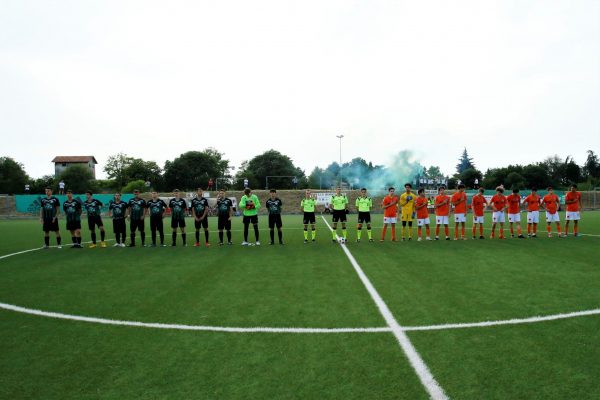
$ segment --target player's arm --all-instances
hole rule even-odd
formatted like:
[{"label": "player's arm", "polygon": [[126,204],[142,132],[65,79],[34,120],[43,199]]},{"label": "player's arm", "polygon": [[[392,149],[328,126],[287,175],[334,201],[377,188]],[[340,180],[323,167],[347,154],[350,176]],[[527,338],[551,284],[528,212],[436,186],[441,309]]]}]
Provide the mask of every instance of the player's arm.
[{"label": "player's arm", "polygon": [[255,208],[257,210],[258,212],[258,210],[261,206],[260,200],[259,200],[258,196],[255,196],[255,202],[254,200]]},{"label": "player's arm", "polygon": [[233,205],[231,204],[229,208],[229,216],[228,220],[231,220],[233,216],[234,212],[233,211]]},{"label": "player's arm", "polygon": [[205,206],[203,214],[200,219],[200,220],[204,220],[207,216],[208,215],[209,207],[208,202],[206,202],[206,206]]},{"label": "player's arm", "polygon": [[108,216],[110,218],[112,218],[112,203],[109,203],[109,207]]}]

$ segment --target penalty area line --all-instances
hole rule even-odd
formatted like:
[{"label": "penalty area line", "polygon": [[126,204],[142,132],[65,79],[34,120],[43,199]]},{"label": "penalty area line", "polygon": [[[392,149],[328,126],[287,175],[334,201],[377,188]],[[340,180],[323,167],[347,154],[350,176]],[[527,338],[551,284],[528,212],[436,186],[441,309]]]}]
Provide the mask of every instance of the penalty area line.
[{"label": "penalty area line", "polygon": [[[416,373],[422,384],[432,399],[437,400],[446,400],[448,398],[443,389],[435,379],[422,358],[404,331],[391,312],[387,305],[372,284],[356,260],[350,252],[345,244],[340,245],[360,279],[370,295],[387,324],[396,338],[400,346]],[[334,232],[332,228],[323,216],[321,217],[332,233]]]}]

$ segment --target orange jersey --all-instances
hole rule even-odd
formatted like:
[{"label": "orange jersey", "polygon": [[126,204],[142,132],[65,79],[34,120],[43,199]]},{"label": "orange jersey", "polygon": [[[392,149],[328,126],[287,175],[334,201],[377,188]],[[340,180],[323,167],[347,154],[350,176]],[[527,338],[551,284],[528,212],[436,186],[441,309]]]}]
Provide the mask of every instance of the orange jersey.
[{"label": "orange jersey", "polygon": [[581,193],[579,192],[574,192],[568,191],[565,197],[565,202],[576,200],[574,203],[568,204],[566,206],[566,211],[571,212],[578,212],[579,210],[579,204],[581,197]]},{"label": "orange jersey", "polygon": [[[436,211],[437,212],[435,212],[437,216],[448,216],[449,214],[449,209],[450,197],[446,195],[438,195],[435,199]],[[439,205],[445,202],[447,203],[441,206]]]},{"label": "orange jersey", "polygon": [[461,214],[466,213],[467,209],[467,197],[466,193],[462,192],[457,192],[452,195],[451,201],[455,208],[454,212],[458,214]]},{"label": "orange jersey", "polygon": [[517,194],[514,193],[506,197],[506,199],[508,203],[508,213],[511,214],[516,214],[520,213],[520,208],[521,196]]},{"label": "orange jersey", "polygon": [[417,197],[416,200],[415,205],[417,208],[417,218],[420,219],[425,219],[429,217],[428,208],[428,199],[425,197]]},{"label": "orange jersey", "polygon": [[541,198],[540,196],[536,194],[537,195],[530,194],[530,195],[526,197],[524,201],[527,205],[527,211],[531,212],[534,211],[539,211],[540,206]]},{"label": "orange jersey", "polygon": [[471,201],[471,206],[473,210],[475,216],[480,217],[484,215],[484,208],[486,204],[487,206],[487,201],[485,197],[482,195],[474,195]]},{"label": "orange jersey", "polygon": [[506,205],[507,201],[506,197],[502,194],[497,194],[493,196],[491,200],[491,204],[495,207],[493,211],[500,211],[504,209]]},{"label": "orange jersey", "polygon": [[547,211],[551,214],[555,214],[556,213],[558,208],[559,200],[558,196],[555,194],[548,194],[543,198],[543,202]]},{"label": "orange jersey", "polygon": [[384,217],[396,217],[398,212],[398,196],[391,196],[391,197],[388,195],[384,197],[383,201],[383,205],[385,206],[394,203],[395,204],[384,209]]}]

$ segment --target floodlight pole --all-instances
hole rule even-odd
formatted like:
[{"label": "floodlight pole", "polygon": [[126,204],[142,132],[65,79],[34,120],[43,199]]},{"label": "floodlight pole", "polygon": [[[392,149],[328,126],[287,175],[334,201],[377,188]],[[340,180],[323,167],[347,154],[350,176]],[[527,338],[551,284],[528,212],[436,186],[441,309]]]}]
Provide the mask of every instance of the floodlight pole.
[{"label": "floodlight pole", "polygon": [[339,159],[340,159],[339,163],[340,171],[339,176],[340,174],[340,179],[339,184],[341,188],[342,184],[342,172],[341,174],[342,168],[342,138],[344,137],[343,133],[342,135],[336,135],[336,136],[339,140]]}]

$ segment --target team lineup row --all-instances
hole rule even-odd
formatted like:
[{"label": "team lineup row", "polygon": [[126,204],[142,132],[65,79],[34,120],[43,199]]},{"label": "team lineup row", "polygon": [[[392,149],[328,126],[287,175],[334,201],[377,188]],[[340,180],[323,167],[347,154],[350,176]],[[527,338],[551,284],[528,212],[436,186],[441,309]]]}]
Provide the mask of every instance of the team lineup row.
[{"label": "team lineup row", "polygon": [[[573,221],[574,236],[578,236],[578,223],[581,211],[581,196],[574,184],[565,197],[566,213],[564,232],[561,228],[559,214],[560,200],[550,187],[543,199],[534,188],[524,200],[516,189],[510,196],[503,196],[504,188],[498,187],[495,194],[489,202],[483,194],[483,189],[473,196],[469,205],[464,185],[459,185],[458,190],[451,196],[445,195],[445,187],[440,187],[434,202],[436,225],[435,240],[440,240],[440,230],[443,225],[446,240],[450,240],[449,225],[450,211],[454,212],[454,240],[465,240],[465,225],[468,208],[473,212],[472,238],[484,239],[483,230],[485,209],[492,208],[492,229],[491,238],[495,238],[496,227],[499,226],[499,238],[504,239],[505,212],[508,211],[511,237],[524,238],[520,222],[521,206],[526,205],[528,237],[536,238],[540,208],[546,209],[547,235],[552,237],[552,222],[556,224],[559,238],[568,235],[569,222]],[[140,192],[136,190],[133,197],[127,202],[122,201],[120,193],[116,193],[108,205],[117,247],[125,247],[126,233],[126,219],[130,222],[130,247],[136,247],[136,231],[140,232],[141,245],[145,247],[145,217],[150,219],[152,247],[157,247],[157,233],[161,246],[165,246],[163,221],[169,208],[171,212],[172,246],[176,246],[178,229],[181,234],[182,244],[186,246],[186,215],[189,207],[178,190],[173,190],[174,197],[166,204],[154,191],[148,201],[140,197]],[[391,241],[397,241],[395,226],[399,218],[402,224],[401,240],[413,240],[412,222],[417,219],[417,240],[431,240],[430,229],[429,203],[423,189],[413,192],[411,183],[407,183],[402,194],[397,196],[392,186],[380,204],[384,214],[380,241],[386,240],[388,225],[391,229]],[[102,203],[88,190],[84,204],[73,198],[72,191],[67,191],[67,199],[62,205],[66,221],[66,228],[71,234],[74,248],[81,248],[81,216],[85,208],[92,242],[89,247],[93,248],[97,246],[96,226],[100,232],[100,247],[106,247],[104,226],[101,216]],[[243,215],[244,237],[242,245],[259,245],[258,210],[262,207],[259,198],[247,187],[239,203]],[[41,200],[40,219],[45,235],[45,248],[49,248],[49,233],[55,231],[58,247],[62,247],[58,220],[60,213],[60,201],[52,195],[52,189],[46,188],[46,197]],[[332,242],[347,242],[348,197],[338,188],[330,200],[332,211]],[[231,222],[234,212],[234,204],[230,198],[225,197],[225,190],[220,190],[217,195],[216,204],[219,245],[231,244]],[[195,246],[200,246],[200,229],[204,230],[205,246],[210,246],[208,223],[209,203],[199,188],[190,206],[195,228]],[[275,243],[275,228],[277,228],[278,241],[283,246],[282,220],[281,216],[283,203],[277,196],[276,190],[271,190],[265,205],[267,209],[271,245]],[[368,240],[373,243],[371,224],[372,201],[364,187],[354,203],[358,212],[356,242],[361,242],[363,225],[366,225]],[[303,213],[304,242],[308,244],[310,227],[310,242],[316,242],[316,201],[308,189],[299,206]],[[255,242],[249,243],[249,225],[253,226]],[[337,233],[338,223],[341,223],[341,237]]]}]

